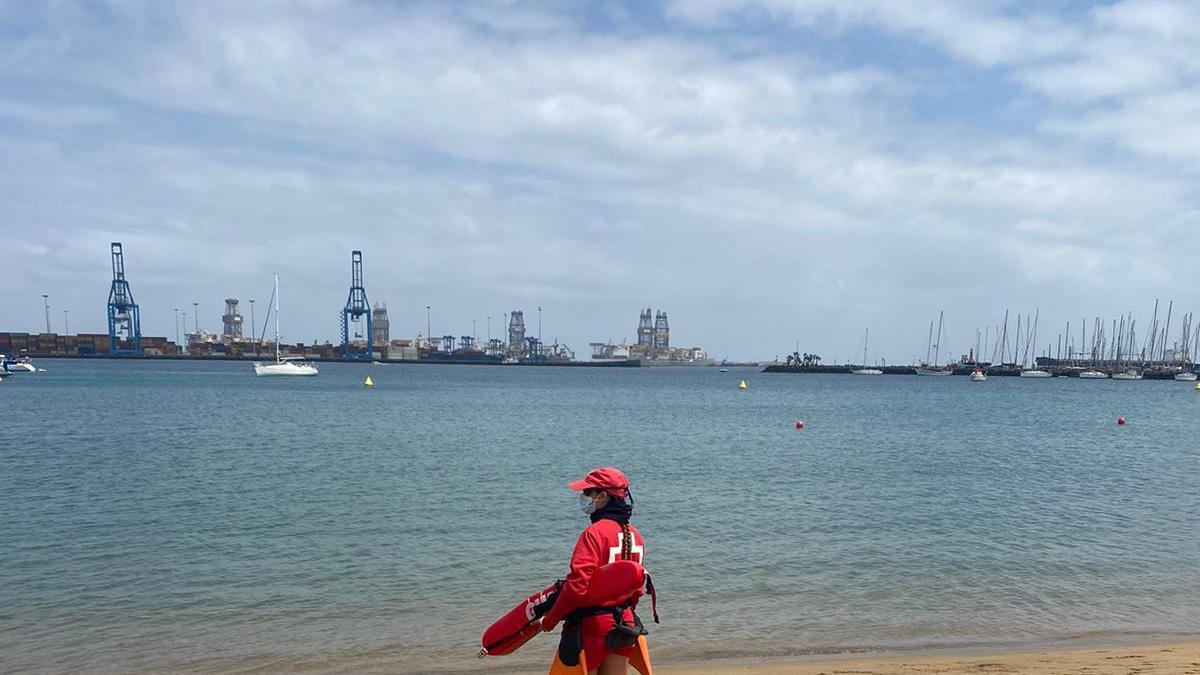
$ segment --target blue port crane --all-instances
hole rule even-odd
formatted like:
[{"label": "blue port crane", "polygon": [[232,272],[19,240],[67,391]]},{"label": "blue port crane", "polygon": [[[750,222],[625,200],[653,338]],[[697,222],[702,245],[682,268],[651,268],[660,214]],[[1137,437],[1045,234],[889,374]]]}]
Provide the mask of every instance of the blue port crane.
[{"label": "blue port crane", "polygon": [[[372,314],[363,283],[362,262],[362,252],[355,249],[352,253],[352,281],[347,302],[342,313],[343,358],[357,360],[372,360]],[[357,351],[351,348],[350,323],[360,324],[365,320],[366,349],[362,351]],[[364,333],[356,331],[356,336],[361,337]]]},{"label": "blue port crane", "polygon": [[109,352],[110,356],[141,356],[143,352],[141,344],[140,316],[139,308],[134,299],[125,275],[122,246],[120,242],[111,242],[111,250],[113,277],[107,307],[108,322]]}]

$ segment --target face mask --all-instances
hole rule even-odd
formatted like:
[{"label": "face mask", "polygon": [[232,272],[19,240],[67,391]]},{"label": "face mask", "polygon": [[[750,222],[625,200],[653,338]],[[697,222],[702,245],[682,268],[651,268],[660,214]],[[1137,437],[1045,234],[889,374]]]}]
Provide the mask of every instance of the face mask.
[{"label": "face mask", "polygon": [[596,508],[596,500],[593,498],[581,493],[579,498],[580,502],[580,506],[584,513],[589,515],[595,512]]}]

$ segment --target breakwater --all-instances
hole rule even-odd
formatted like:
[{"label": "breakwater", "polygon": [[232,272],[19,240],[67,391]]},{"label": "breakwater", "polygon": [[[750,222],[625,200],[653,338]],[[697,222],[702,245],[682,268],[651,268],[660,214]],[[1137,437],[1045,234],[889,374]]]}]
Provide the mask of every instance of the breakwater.
[{"label": "breakwater", "polygon": [[[762,373],[821,374],[851,374],[853,370],[864,367],[859,365],[792,366],[781,364],[772,364],[763,368]],[[969,376],[977,367],[990,377],[1019,377],[1022,371],[1019,367],[1003,366],[981,366],[973,365],[952,365],[952,375]],[[1080,366],[1039,366],[1038,369],[1045,371],[1056,377],[1078,377],[1080,373],[1091,369]],[[1177,373],[1182,371],[1178,368],[1160,367],[1140,370],[1143,379],[1172,380]],[[870,366],[882,371],[884,375],[916,375],[917,366],[905,365],[903,366]],[[1125,370],[1125,368],[1100,368],[1099,371],[1109,375]]]}]

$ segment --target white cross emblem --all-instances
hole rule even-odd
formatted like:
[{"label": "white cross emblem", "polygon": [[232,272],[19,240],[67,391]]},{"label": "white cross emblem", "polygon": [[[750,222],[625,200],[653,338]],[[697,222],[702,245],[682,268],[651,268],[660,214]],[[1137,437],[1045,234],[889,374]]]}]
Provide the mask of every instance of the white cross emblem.
[{"label": "white cross emblem", "polygon": [[[620,559],[622,547],[626,534],[623,532],[618,535],[618,546],[609,548],[609,562],[610,564]],[[632,540],[632,544],[630,548],[631,555],[637,563],[641,563],[644,556],[644,546],[636,544],[636,539],[632,539],[633,535],[629,534]]]}]

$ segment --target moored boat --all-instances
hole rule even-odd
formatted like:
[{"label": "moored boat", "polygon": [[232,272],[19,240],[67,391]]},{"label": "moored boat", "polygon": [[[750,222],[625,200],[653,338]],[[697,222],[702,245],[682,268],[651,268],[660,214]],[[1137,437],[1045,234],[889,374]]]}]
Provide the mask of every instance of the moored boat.
[{"label": "moored boat", "polygon": [[306,361],[301,357],[282,357],[280,353],[278,275],[275,275],[275,288],[274,299],[276,321],[275,330],[275,342],[276,358],[274,363],[263,363],[257,362],[253,363],[254,371],[256,376],[317,376],[319,372],[316,365]]},{"label": "moored boat", "polygon": [[867,348],[869,337],[869,328],[865,330],[864,339],[864,348],[863,367],[851,371],[852,374],[859,375],[881,375],[884,373],[881,369],[869,367],[867,364]]},{"label": "moored boat", "polygon": [[1053,376],[1050,372],[1038,369],[1030,369],[1020,371],[1020,377],[1027,378],[1049,378]]},{"label": "moored boat", "polygon": [[274,363],[253,363],[256,376],[314,376],[320,374],[315,364],[306,361],[301,357],[281,357]]},{"label": "moored boat", "polygon": [[29,357],[21,357],[14,360],[10,360],[0,354],[0,368],[11,374],[23,372],[37,372],[37,368],[32,363]]},{"label": "moored boat", "polygon": [[1106,379],[1109,377],[1107,373],[1095,370],[1087,370],[1079,373],[1079,379]]},{"label": "moored boat", "polygon": [[1188,371],[1186,371],[1175,374],[1174,379],[1177,381],[1197,381],[1198,378],[1196,373]]},{"label": "moored boat", "polygon": [[[927,344],[927,349],[926,360],[915,369],[915,373],[920,376],[948,376],[953,374],[953,369],[948,365],[944,367],[937,365],[939,359],[940,347],[940,342],[942,338],[943,326],[943,312],[939,312],[939,317],[937,327],[937,342],[933,341],[933,325],[931,321],[930,326],[930,335]],[[933,358],[932,365],[928,362],[931,348],[933,352]]]},{"label": "moored boat", "polygon": [[1139,380],[1143,379],[1143,375],[1140,371],[1130,368],[1112,375],[1112,379],[1117,380]]},{"label": "moored boat", "polygon": [[983,382],[987,380],[987,376],[981,368],[975,368],[970,375],[970,381],[975,382]]}]

